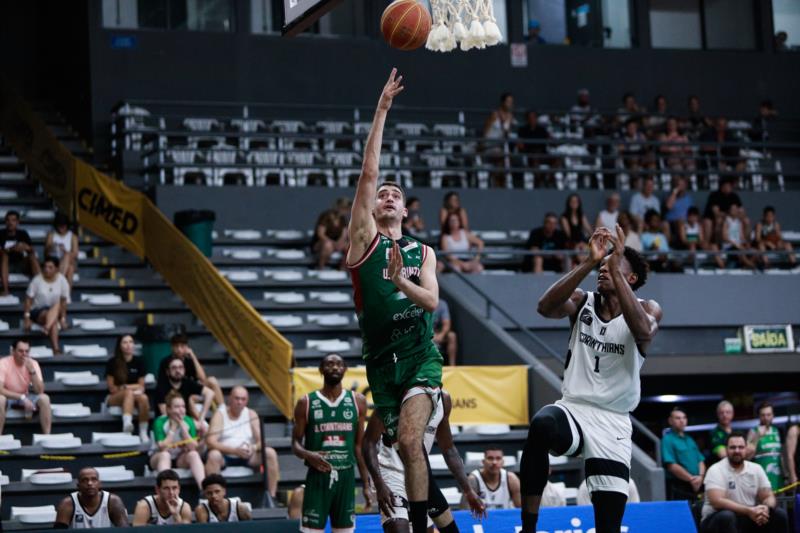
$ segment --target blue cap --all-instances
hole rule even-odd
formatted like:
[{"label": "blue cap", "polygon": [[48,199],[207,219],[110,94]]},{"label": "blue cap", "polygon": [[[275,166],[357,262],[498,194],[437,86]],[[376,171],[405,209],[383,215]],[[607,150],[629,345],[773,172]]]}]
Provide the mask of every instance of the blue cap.
[{"label": "blue cap", "polygon": [[539,21],[535,19],[530,19],[532,20],[529,20],[528,28],[531,29],[540,29],[541,26]]}]

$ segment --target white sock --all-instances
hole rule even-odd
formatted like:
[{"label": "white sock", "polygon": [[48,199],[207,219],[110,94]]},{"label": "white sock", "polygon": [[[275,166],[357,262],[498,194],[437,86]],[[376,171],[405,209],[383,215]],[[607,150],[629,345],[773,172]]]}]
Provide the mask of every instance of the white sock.
[{"label": "white sock", "polygon": [[140,434],[147,435],[148,433],[148,422],[139,422],[139,430]]},{"label": "white sock", "polygon": [[132,425],[132,415],[128,414],[123,414],[122,419],[123,423],[123,427],[133,426]]}]

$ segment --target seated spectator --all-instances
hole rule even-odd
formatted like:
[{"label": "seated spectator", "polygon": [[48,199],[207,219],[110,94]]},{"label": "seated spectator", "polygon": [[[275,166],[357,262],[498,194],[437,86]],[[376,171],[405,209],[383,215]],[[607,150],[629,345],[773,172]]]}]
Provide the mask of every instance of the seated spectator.
[{"label": "seated spectator", "polygon": [[663,252],[660,254],[647,254],[649,264],[651,269],[657,272],[663,272],[669,270],[667,254],[670,250],[668,237],[664,233],[661,218],[658,212],[651,209],[646,212],[644,220],[644,228],[641,234],[642,247],[644,252]]},{"label": "seated spectator", "polygon": [[668,109],[666,97],[664,95],[658,94],[654,100],[653,111],[648,116],[644,117],[643,122],[648,138],[658,138],[659,135],[663,133],[668,117]]},{"label": "seated spectator", "polygon": [[[529,110],[526,115],[526,124],[520,127],[517,132],[518,141],[517,146],[517,151],[522,157],[521,165],[525,167],[538,169],[543,166],[553,164],[548,154],[546,141],[550,139],[550,135],[546,127],[539,124],[539,120],[538,113],[533,110]],[[554,182],[552,174],[545,174],[543,182],[551,186]]]},{"label": "seated spectator", "polygon": [[67,307],[70,300],[70,288],[65,277],[58,270],[58,258],[46,257],[44,262],[42,271],[32,279],[26,291],[24,306],[23,327],[26,332],[30,332],[33,323],[40,325],[44,332],[48,335],[54,355],[60,355],[59,333],[60,329],[66,330],[68,326],[67,317]]},{"label": "seated spectator", "polygon": [[693,438],[684,432],[687,425],[687,415],[681,408],[675,407],[671,412],[668,420],[670,429],[662,438],[661,445],[662,461],[666,472],[667,500],[683,500],[694,501],[701,490],[706,469],[703,456]]},{"label": "seated spectator", "polygon": [[[586,480],[584,479],[579,486],[577,490],[576,501],[576,505],[592,505],[591,497],[587,487]],[[628,498],[627,503],[639,503],[641,500],[637,485],[631,476],[628,483]]]},{"label": "seated spectator", "polygon": [[629,213],[632,215],[637,231],[644,231],[644,216],[647,211],[653,210],[660,215],[661,209],[660,201],[654,192],[655,188],[655,182],[653,176],[645,176],[641,185],[641,192],[637,192],[632,195],[629,206]]},{"label": "seated spectator", "polygon": [[469,222],[466,209],[461,206],[459,194],[455,191],[451,191],[446,193],[443,200],[443,205],[440,210],[439,217],[440,227],[445,227],[449,214],[457,214],[459,218],[462,228],[469,231]]},{"label": "seated spectator", "polygon": [[[796,260],[791,243],[783,240],[782,236],[781,225],[776,219],[775,208],[771,206],[768,206],[763,209],[762,219],[756,224],[755,233],[755,245],[761,252],[776,251],[781,251],[788,252],[788,260],[791,265],[796,265]],[[769,259],[766,254],[762,254],[761,260],[765,268],[769,267]]]},{"label": "seated spectator", "polygon": [[5,216],[5,227],[0,232],[0,269],[2,280],[2,295],[9,295],[9,276],[11,272],[24,274],[29,277],[33,277],[40,273],[40,266],[30,236],[25,230],[19,229],[19,212],[10,209]]},{"label": "seated spectator", "polygon": [[188,524],[192,522],[192,511],[188,503],[180,499],[180,480],[178,474],[173,470],[169,469],[160,472],[156,478],[155,495],[149,495],[138,501],[135,507],[133,522],[134,527],[153,525],[158,526],[178,524]]},{"label": "seated spectator", "polygon": [[619,194],[615,192],[610,194],[606,198],[606,208],[600,211],[597,217],[595,224],[595,228],[605,227],[613,231],[617,224],[621,202]]},{"label": "seated spectator", "polygon": [[88,529],[112,527],[129,527],[127,511],[123,502],[120,497],[103,490],[99,475],[96,469],[92,467],[84,467],[78,472],[77,489],[59,503],[57,507],[57,514],[54,525],[54,529]]},{"label": "seated spectator", "polygon": [[[217,474],[229,466],[247,466],[257,471],[263,462],[262,448],[263,444],[259,418],[256,412],[248,407],[249,393],[244,386],[235,386],[231,391],[226,405],[220,406],[212,417],[206,442],[208,453],[205,467],[207,475]],[[269,490],[271,496],[275,498],[279,479],[279,470],[277,453],[272,447],[266,447]]]},{"label": "seated spectator", "polygon": [[167,396],[165,401],[167,414],[157,417],[154,422],[154,448],[148,464],[154,471],[159,472],[172,468],[173,463],[176,467],[190,469],[199,488],[205,476],[205,472],[199,452],[198,435],[194,419],[186,414],[187,410],[185,402],[179,391],[171,391]]},{"label": "seated spectator", "polygon": [[732,432],[732,421],[734,417],[734,407],[729,401],[723,400],[717,405],[716,412],[718,423],[712,431],[710,441],[712,463],[727,456],[726,444],[727,438]]},{"label": "seated spectator", "polygon": [[730,131],[727,126],[727,120],[723,117],[718,117],[714,122],[713,128],[706,130],[701,136],[699,140],[702,143],[700,149],[708,158],[712,169],[716,169],[721,173],[742,173],[745,169],[746,162],[740,155],[740,147],[730,145],[738,141]]},{"label": "seated spectator", "polygon": [[668,144],[662,144],[659,148],[660,153],[665,157],[666,166],[671,170],[677,172],[685,171],[690,173],[695,171],[695,165],[693,149],[690,145],[687,137],[679,132],[678,127],[678,120],[674,117],[670,117],[666,122],[666,131],[660,134],[658,138],[659,142]]},{"label": "seated spectator", "polygon": [[[529,235],[526,246],[531,251],[548,251],[563,250],[567,249],[567,237],[565,233],[558,228],[558,219],[555,213],[550,212],[545,215],[543,226],[532,230]],[[527,256],[523,269],[526,271],[532,271],[539,274],[545,270],[557,272],[562,272],[564,268],[564,256],[560,255],[536,255],[532,257]]]},{"label": "seated spectator", "polygon": [[59,261],[59,272],[64,275],[71,289],[74,275],[77,269],[79,248],[77,235],[70,229],[68,217],[60,212],[55,215],[53,226],[54,229],[47,234],[45,245],[45,254],[52,257],[56,257]]},{"label": "seated spectator", "polygon": [[791,484],[797,483],[800,476],[800,451],[798,448],[798,436],[800,436],[800,427],[797,423],[788,428],[785,445],[786,451],[786,461],[788,476],[788,483]]},{"label": "seated spectator", "polygon": [[[460,217],[452,212],[447,218],[446,225],[442,228],[440,248],[445,255],[447,263],[456,271],[466,273],[480,273],[484,269],[479,257],[484,247],[483,241],[471,232],[463,228]],[[464,254],[473,250],[478,253],[471,258],[466,258]],[[460,254],[459,257],[453,254]]]},{"label": "seated spectator", "polygon": [[227,483],[224,477],[218,474],[210,474],[202,482],[202,493],[205,498],[200,500],[195,510],[196,522],[201,523],[214,523],[248,521],[252,519],[250,508],[237,497],[227,498]]},{"label": "seated spectator", "polygon": [[588,89],[582,88],[577,93],[577,103],[571,107],[569,113],[569,118],[571,122],[581,127],[584,131],[584,137],[593,137],[603,122],[601,115],[590,105],[590,93]]},{"label": "seated spectator", "polygon": [[134,405],[138,410],[138,418],[139,436],[144,443],[148,441],[149,410],[150,406],[145,386],[146,371],[142,359],[134,356],[134,338],[130,335],[123,335],[117,339],[113,357],[109,360],[106,366],[106,377],[109,394],[105,402],[110,406],[122,406],[123,432],[130,433],[134,431],[133,420]]},{"label": "seated spectator", "polygon": [[484,503],[486,509],[508,509],[521,507],[520,481],[516,474],[504,468],[504,456],[501,448],[491,445],[485,449],[482,468],[475,470],[468,475],[468,482]]},{"label": "seated spectator", "polygon": [[[564,507],[567,505],[566,496],[566,492],[563,484],[556,485],[548,480],[541,495],[540,508],[549,507]],[[552,475],[552,467],[550,470],[550,475]]]},{"label": "seated spectator", "polygon": [[775,34],[774,41],[774,50],[777,52],[784,52],[790,49],[787,44],[788,40],[788,35],[786,31],[779,31]]},{"label": "seated spectator", "polygon": [[[52,416],[49,396],[45,392],[43,376],[38,362],[30,357],[30,343],[25,339],[16,339],[11,346],[11,355],[0,358],[0,433],[2,435],[8,409],[23,410],[26,418],[30,420],[35,412],[39,412],[42,434],[49,434],[51,430],[51,424]],[[33,393],[28,392],[33,389]]]},{"label": "seated spectator", "polygon": [[[176,334],[171,339],[171,356],[180,359],[184,362],[185,372],[185,376],[189,379],[196,381],[212,390],[214,395],[213,400],[219,405],[224,404],[224,397],[217,378],[213,376],[208,376],[193,349],[189,346],[188,337],[184,334]],[[166,357],[161,362],[159,366],[158,379],[167,376],[167,370],[169,363],[170,357]]]},{"label": "seated spectator", "polygon": [[774,106],[772,100],[767,99],[760,103],[758,116],[753,120],[752,127],[749,134],[751,140],[757,142],[769,142],[769,131],[771,124],[778,118],[778,113]]},{"label": "seated spectator", "polygon": [[746,444],[744,436],[733,432],[726,441],[727,456],[710,467],[705,477],[705,500],[702,510],[701,533],[744,533],[752,531],[762,531],[774,533],[789,533],[787,512],[777,506],[777,502],[766,474],[760,466],[744,459]]},{"label": "seated spectator", "polygon": [[448,366],[455,366],[457,355],[457,335],[452,329],[452,323],[448,304],[444,299],[440,297],[437,307],[433,313],[434,333],[433,340],[440,352],[446,358]]},{"label": "seated spectator", "polygon": [[416,238],[419,234],[425,230],[425,224],[420,212],[421,208],[421,203],[418,197],[409,197],[406,203],[407,216],[405,218],[402,225],[403,233]]},{"label": "seated spectator", "polygon": [[626,237],[625,246],[629,247],[638,252],[642,252],[643,248],[640,236],[633,225],[632,218],[628,212],[621,212],[617,218],[619,226],[621,227]]},{"label": "seated spectator", "polygon": [[724,220],[731,204],[743,205],[739,196],[734,190],[734,181],[731,177],[726,177],[721,180],[718,190],[709,194],[703,215],[704,232],[710,242],[721,243],[721,233]]},{"label": "seated spectator", "polygon": [[491,112],[484,125],[482,151],[488,163],[496,169],[492,174],[492,181],[494,186],[504,186],[501,179],[506,173],[501,170],[509,168],[509,142],[517,128],[517,121],[513,114],[514,108],[514,96],[510,93],[503,93],[500,98],[500,106]]},{"label": "seated spectator", "polygon": [[[744,252],[751,249],[747,237],[748,229],[743,222],[743,210],[738,204],[730,204],[727,215],[724,220],[722,230],[722,251],[728,251],[735,250]],[[734,259],[742,268],[753,269],[756,267],[753,257],[746,254],[737,254]]]},{"label": "seated spectator", "polygon": [[712,127],[712,121],[701,111],[699,98],[695,95],[690,95],[687,100],[688,108],[687,118],[681,125],[681,129],[685,131],[690,139],[698,139],[707,129]]},{"label": "seated spectator", "polygon": [[643,169],[655,169],[655,162],[651,148],[646,144],[647,140],[643,133],[639,132],[639,122],[633,119],[629,119],[625,123],[623,134],[620,139],[621,141],[617,148],[625,168],[631,171],[635,180],[638,180],[638,172]]},{"label": "seated spectator", "polygon": [[618,127],[624,125],[632,121],[636,122],[638,126],[646,110],[640,106],[637,102],[634,94],[629,92],[624,94],[622,98],[622,107],[618,108],[615,120]]},{"label": "seated spectator", "polygon": [[[700,222],[700,217],[699,210],[695,206],[688,208],[686,221],[678,221],[677,226],[677,238],[678,244],[681,248],[692,252],[696,252],[700,250],[707,251],[718,252],[719,248],[714,244],[710,242],[708,237],[705,232],[704,226]],[[715,253],[714,259],[720,269],[725,267],[722,255]]]},{"label": "seated spectator", "polygon": [[782,460],[783,453],[782,446],[782,435],[778,428],[773,424],[774,418],[774,410],[772,405],[767,402],[763,402],[758,406],[759,425],[749,431],[747,437],[747,446],[745,457],[751,459],[763,468],[770,482],[772,489],[776,490],[783,486],[784,478]]},{"label": "seated spectator", "polygon": [[347,227],[348,227],[348,217],[351,204],[347,198],[338,198],[334,207],[321,213],[315,225],[315,229],[311,244],[312,251],[317,255],[317,269],[325,269],[334,252],[339,252],[344,256],[349,246]]},{"label": "seated spectator", "polygon": [[[211,389],[190,378],[185,375],[184,361],[175,356],[168,357],[167,377],[160,376],[156,386],[155,401],[158,407],[158,414],[167,415],[167,397],[172,392],[178,392],[184,400],[186,410],[193,419],[201,433],[205,433],[207,426],[205,419],[215,395]],[[202,401],[203,405],[201,413],[197,413],[194,406],[195,400]]]},{"label": "seated spectator", "polygon": [[675,234],[678,230],[679,223],[687,220],[688,215],[688,211],[694,204],[692,196],[689,192],[687,179],[683,176],[679,175],[674,175],[672,181],[672,190],[665,202],[665,208],[666,212],[664,217],[666,222],[664,230],[668,237]]},{"label": "seated spectator", "polygon": [[[587,217],[583,214],[582,203],[579,195],[574,193],[569,195],[566,201],[565,208],[560,218],[560,223],[562,230],[567,235],[567,248],[580,252],[585,251],[588,246],[588,238],[593,234],[593,229],[589,223]],[[582,260],[581,256],[573,256],[573,264]]]}]

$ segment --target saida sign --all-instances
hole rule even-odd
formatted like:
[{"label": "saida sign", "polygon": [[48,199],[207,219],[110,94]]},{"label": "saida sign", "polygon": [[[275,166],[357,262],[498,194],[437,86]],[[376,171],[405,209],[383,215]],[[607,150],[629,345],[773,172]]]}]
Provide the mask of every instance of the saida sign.
[{"label": "saida sign", "polygon": [[743,327],[745,347],[747,353],[763,353],[786,352],[792,352],[795,346],[794,344],[793,333],[791,325],[748,325]]}]

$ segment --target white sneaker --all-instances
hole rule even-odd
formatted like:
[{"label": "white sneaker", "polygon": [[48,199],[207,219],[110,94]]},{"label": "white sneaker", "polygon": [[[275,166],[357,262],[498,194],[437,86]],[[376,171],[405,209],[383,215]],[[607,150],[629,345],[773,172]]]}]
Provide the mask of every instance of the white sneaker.
[{"label": "white sneaker", "polygon": [[125,433],[130,434],[134,431],[134,426],[132,422],[131,423],[127,423],[123,424],[123,427],[122,432]]},{"label": "white sneaker", "polygon": [[140,431],[139,435],[142,443],[148,443],[149,441],[148,431]]}]

